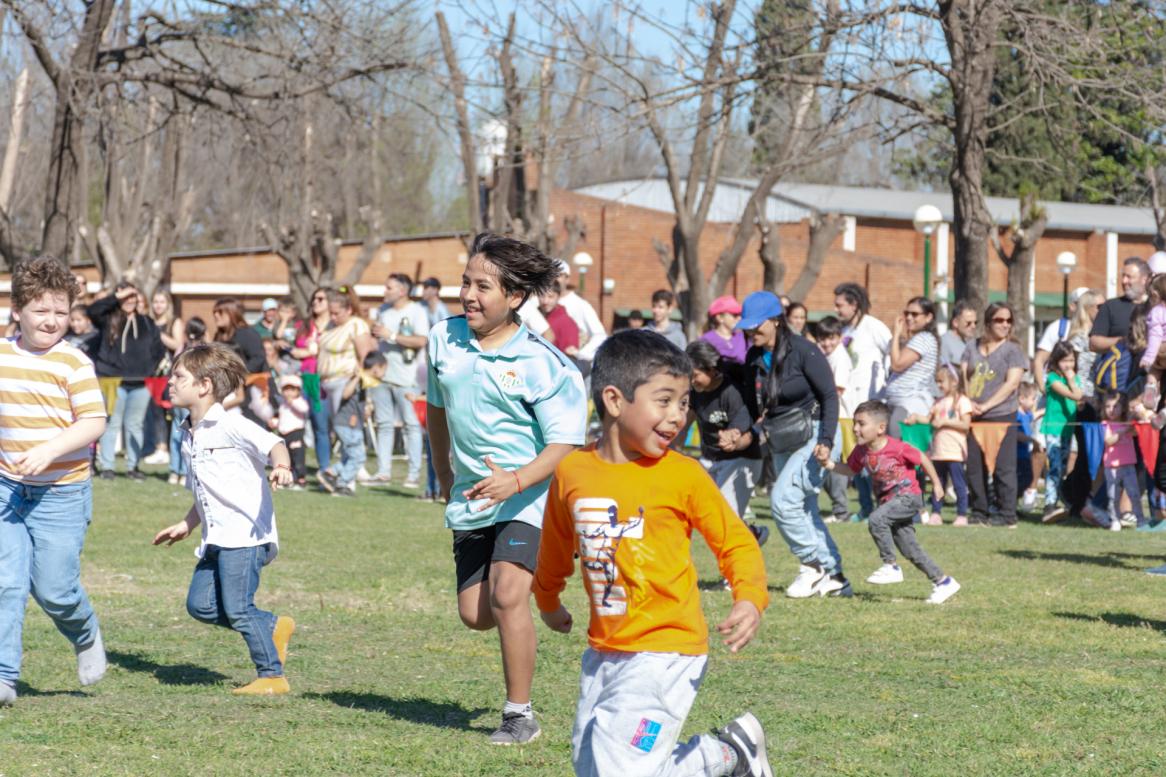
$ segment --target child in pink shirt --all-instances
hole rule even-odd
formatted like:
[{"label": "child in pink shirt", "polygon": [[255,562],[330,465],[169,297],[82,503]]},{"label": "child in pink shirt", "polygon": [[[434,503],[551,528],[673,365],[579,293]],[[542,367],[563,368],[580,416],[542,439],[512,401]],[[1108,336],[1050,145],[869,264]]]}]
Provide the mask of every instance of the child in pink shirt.
[{"label": "child in pink shirt", "polygon": [[1105,396],[1102,426],[1105,446],[1103,460],[1111,521],[1110,529],[1117,532],[1121,530],[1120,500],[1122,489],[1128,496],[1139,525],[1145,522],[1141,506],[1141,492],[1136,470],[1135,429],[1128,419],[1128,398],[1121,394],[1112,393]]}]

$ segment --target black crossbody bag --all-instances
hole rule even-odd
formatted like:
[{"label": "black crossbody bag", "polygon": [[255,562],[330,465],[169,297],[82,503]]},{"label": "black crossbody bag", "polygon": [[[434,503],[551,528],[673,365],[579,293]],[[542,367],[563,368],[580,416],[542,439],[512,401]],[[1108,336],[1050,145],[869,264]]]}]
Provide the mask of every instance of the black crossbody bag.
[{"label": "black crossbody bag", "polygon": [[[788,406],[767,408],[762,423],[768,449],[771,454],[789,453],[802,447],[809,441],[813,433],[813,413],[802,407]],[[779,401],[788,357],[776,379],[771,383],[773,401]]]}]

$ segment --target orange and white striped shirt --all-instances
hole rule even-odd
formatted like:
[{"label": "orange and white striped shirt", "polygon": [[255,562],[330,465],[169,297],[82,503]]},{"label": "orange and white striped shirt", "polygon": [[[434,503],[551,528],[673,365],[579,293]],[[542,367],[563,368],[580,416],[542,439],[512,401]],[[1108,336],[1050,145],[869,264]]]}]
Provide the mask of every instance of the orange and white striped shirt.
[{"label": "orange and white striped shirt", "polygon": [[45,352],[25,351],[17,336],[0,340],[0,477],[37,485],[79,483],[90,478],[89,449],[84,447],[61,456],[36,477],[17,474],[14,461],[17,456],[53,438],[82,418],[106,418],[105,406],[92,363],[80,350],[62,340]]}]

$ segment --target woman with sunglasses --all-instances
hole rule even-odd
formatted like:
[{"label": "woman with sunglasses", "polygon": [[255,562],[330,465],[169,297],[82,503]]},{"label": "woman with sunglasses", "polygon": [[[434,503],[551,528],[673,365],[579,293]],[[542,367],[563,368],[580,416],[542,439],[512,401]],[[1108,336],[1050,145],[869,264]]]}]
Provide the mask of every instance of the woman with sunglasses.
[{"label": "woman with sunglasses", "polygon": [[[1017,432],[1018,390],[1023,374],[1028,367],[1028,359],[1012,336],[1015,314],[1007,303],[991,303],[984,313],[984,334],[966,349],[961,363],[967,394],[973,405],[972,422],[993,422],[1009,424],[996,456],[994,472],[989,474],[985,461],[984,453],[973,434],[968,435],[967,477],[971,499],[969,524],[988,524],[990,508],[996,508],[991,524],[1015,528],[1017,499]],[[990,496],[988,484],[990,474],[994,493]]]},{"label": "woman with sunglasses", "polygon": [[329,326],[330,318],[327,291],[322,288],[316,288],[309,300],[309,315],[299,323],[290,355],[301,361],[301,376],[314,376],[304,379],[304,392],[309,401],[309,417],[311,422],[314,447],[319,469],[324,470],[329,469],[331,451],[329,413],[327,405],[321,400],[317,372],[320,334]]},{"label": "woman with sunglasses", "polygon": [[927,416],[934,400],[934,377],[938,366],[939,338],[936,328],[934,302],[924,297],[915,297],[908,301],[902,315],[896,319],[890,350],[890,373],[882,395],[892,411],[887,433],[896,439],[901,439],[900,423],[911,415]]}]

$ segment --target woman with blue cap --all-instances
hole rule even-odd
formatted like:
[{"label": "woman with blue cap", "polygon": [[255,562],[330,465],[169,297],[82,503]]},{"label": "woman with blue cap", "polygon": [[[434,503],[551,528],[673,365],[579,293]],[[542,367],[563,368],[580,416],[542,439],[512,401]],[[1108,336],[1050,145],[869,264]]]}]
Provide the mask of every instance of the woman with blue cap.
[{"label": "woman with blue cap", "polygon": [[806,339],[790,331],[784,320],[782,304],[776,295],[763,291],[748,295],[743,302],[741,319],[735,328],[743,331],[751,346],[746,356],[746,400],[757,422],[753,431],[763,439],[777,477],[770,491],[771,513],[783,538],[800,563],[799,573],[785,591],[788,598],[806,598],[814,595],[851,596],[853,592],[842,571],[840,554],[820,516],[817,501],[824,474],[814,455],[822,449],[828,452],[835,444],[838,416],[838,399],[831,370],[822,352]]}]

